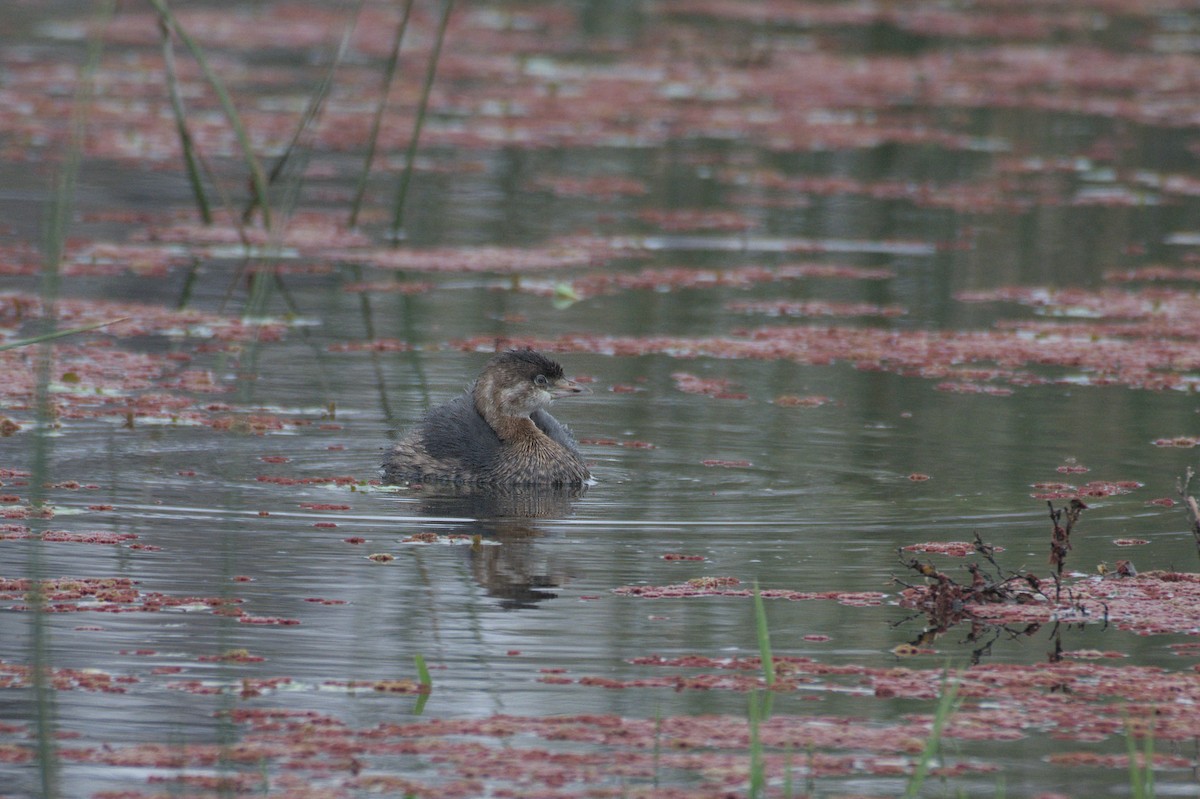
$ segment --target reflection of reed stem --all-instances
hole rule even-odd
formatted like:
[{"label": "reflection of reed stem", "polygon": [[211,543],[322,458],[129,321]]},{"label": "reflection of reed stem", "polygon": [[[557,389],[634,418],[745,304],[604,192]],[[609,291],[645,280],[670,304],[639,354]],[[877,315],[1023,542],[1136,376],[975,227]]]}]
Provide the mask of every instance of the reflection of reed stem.
[{"label": "reflection of reed stem", "polygon": [[385,67],[383,85],[368,137],[367,151],[357,184],[349,219],[349,226],[353,228],[357,226],[361,204],[365,194],[367,181],[373,162],[376,150],[378,135],[386,105],[398,64],[399,54],[410,16],[414,0],[406,0],[401,18],[396,31],[388,61]]},{"label": "reflection of reed stem", "polygon": [[168,94],[179,137],[183,157],[188,177],[202,222],[206,225],[211,225],[213,220],[209,203],[203,187],[199,166],[197,162],[193,139],[187,123],[186,116],[179,90],[174,55],[174,50],[170,30],[161,17],[159,23],[161,33]]},{"label": "reflection of reed stem", "polygon": [[[54,345],[49,339],[55,338],[61,263],[83,149],[87,118],[91,106],[95,74],[103,48],[102,32],[114,12],[115,2],[110,0],[99,10],[95,34],[89,41],[87,57],[81,71],[71,113],[69,141],[48,212],[41,289],[44,318],[41,341],[36,361],[35,401],[37,422],[33,443],[29,499],[32,509],[30,526],[39,540],[45,524],[40,512],[46,505],[45,487],[49,481],[50,429],[54,420],[54,410],[50,398]],[[40,795],[48,799],[59,796],[59,764],[56,744],[54,692],[50,676],[49,630],[46,623],[46,599],[43,582],[42,541],[33,540],[29,549],[28,574],[32,587],[26,598],[31,616],[30,647],[31,682],[33,693]]]},{"label": "reflection of reed stem", "polygon": [[398,242],[401,238],[403,226],[403,213],[414,165],[416,153],[440,54],[453,6],[453,0],[444,0],[442,14],[433,48],[430,57],[420,97],[412,134],[406,153],[405,164],[397,191],[392,220],[392,234],[393,242]]},{"label": "reflection of reed stem", "polygon": [[262,211],[264,228],[271,228],[272,224],[267,192],[268,184],[261,164],[253,152],[250,141],[237,110],[223,84],[209,65],[200,47],[182,28],[165,0],[148,0],[159,13],[163,25],[169,28],[189,50],[217,98],[238,142],[239,147],[251,174],[251,183],[255,198]]}]

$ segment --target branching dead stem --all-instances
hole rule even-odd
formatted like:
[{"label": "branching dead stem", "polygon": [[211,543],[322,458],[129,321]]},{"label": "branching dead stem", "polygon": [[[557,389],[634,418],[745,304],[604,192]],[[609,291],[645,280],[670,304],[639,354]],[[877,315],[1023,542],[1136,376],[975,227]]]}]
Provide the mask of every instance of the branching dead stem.
[{"label": "branching dead stem", "polygon": [[1060,600],[1061,586],[1061,580],[1067,552],[1071,549],[1070,535],[1082,512],[1089,507],[1077,498],[1072,498],[1066,507],[1056,509],[1048,500],[1049,515],[1053,525],[1051,545],[1050,564],[1055,567],[1054,577],[1056,588],[1056,602]]},{"label": "branching dead stem", "polygon": [[1198,556],[1200,553],[1200,505],[1195,497],[1190,494],[1190,484],[1195,472],[1189,465],[1186,470],[1183,478],[1177,480],[1177,486],[1178,492],[1182,498],[1189,515],[1191,523],[1191,530],[1196,544]]}]

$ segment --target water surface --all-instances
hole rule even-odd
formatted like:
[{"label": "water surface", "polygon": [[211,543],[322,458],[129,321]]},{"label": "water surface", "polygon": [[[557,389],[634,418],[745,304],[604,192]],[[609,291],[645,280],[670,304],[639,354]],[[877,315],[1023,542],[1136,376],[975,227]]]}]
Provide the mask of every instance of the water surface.
[{"label": "water surface", "polygon": [[[747,713],[743,692],[612,689],[546,681],[546,674],[633,680],[654,674],[633,657],[757,656],[752,604],[741,596],[645,600],[614,594],[616,588],[728,576],[769,590],[882,592],[878,606],[770,600],[766,608],[775,654],[872,667],[1045,662],[1052,630],[982,645],[954,629],[935,641],[936,653],[900,662],[892,650],[919,637],[924,621],[897,606],[898,548],[919,542],[984,540],[1003,547],[1002,564],[1046,574],[1050,523],[1033,483],[1098,479],[1143,483],[1132,493],[1091,500],[1068,564],[1083,573],[1131,556],[1140,568],[1194,569],[1196,553],[1183,511],[1146,504],[1169,495],[1194,454],[1188,449],[1153,446],[1154,439],[1195,434],[1193,395],[1087,384],[1088,373],[1054,366],[1036,371],[1052,381],[999,395],[942,391],[937,380],[845,362],[817,366],[789,359],[680,358],[667,347],[643,354],[561,353],[568,375],[588,378],[593,394],[557,403],[553,412],[581,438],[597,482],[584,493],[538,505],[377,485],[378,464],[390,440],[432,404],[460,392],[488,357],[484,344],[465,352],[461,341],[605,336],[732,339],[757,326],[806,324],[915,330],[978,330],[1035,316],[1013,305],[962,303],[958,292],[1018,284],[1098,288],[1107,269],[1191,264],[1196,246],[1176,244],[1195,222],[1195,198],[1174,196],[1167,202],[1035,202],[983,213],[933,207],[873,191],[762,190],[754,176],[878,185],[985,183],[1012,157],[1061,163],[1039,178],[1041,190],[1067,199],[1141,190],[1137,172],[1194,173],[1197,149],[1177,128],[1031,107],[912,108],[931,124],[978,141],[972,148],[900,142],[794,150],[702,135],[580,145],[450,147],[458,107],[441,96],[428,149],[416,175],[404,247],[507,246],[539,253],[573,235],[636,241],[628,256],[516,277],[501,272],[405,275],[434,285],[418,294],[346,291],[347,285],[395,276],[349,257],[320,263],[319,274],[285,274],[268,310],[293,322],[283,337],[214,350],[201,337],[152,335],[118,340],[128,351],[188,356],[190,369],[210,372],[225,393],[196,395],[195,408],[226,402],[235,416],[272,416],[284,425],[263,435],[162,419],[68,418],[49,440],[48,499],[60,514],[41,528],[133,534],[152,551],[103,544],[0,542],[0,576],[132,578],[140,590],[178,597],[237,598],[248,615],[298,623],[247,625],[196,603],[157,612],[47,614],[47,656],[54,666],[136,676],[125,694],[59,690],[52,710],[65,747],[237,740],[221,713],[233,707],[315,709],[357,727],[431,719],[610,714],[641,719]],[[92,154],[81,172],[74,237],[102,242],[138,239],[141,228],[98,212],[188,212],[188,187],[179,168],[130,170],[127,162]],[[191,271],[68,277],[64,297],[190,307],[237,316],[248,302],[239,258],[203,250]],[[977,773],[946,789],[975,795],[1098,794],[1128,781],[1122,770],[1062,770],[1042,758],[1049,749],[1082,747],[1034,733],[1017,743],[956,743],[958,759],[994,763],[1004,777]],[[887,279],[807,278],[740,286],[628,289],[559,304],[529,285],[567,283],[599,271],[776,269],[799,261],[889,270]],[[837,714],[883,725],[932,710],[933,702],[870,697],[847,681],[842,689],[776,696],[776,715]],[[595,11],[572,22],[583,42],[602,35],[611,56],[588,51],[581,68],[607,69],[653,23],[716,38],[716,23],[642,9],[597,33]],[[1186,636],[1140,636],[1098,624],[1059,630],[1066,650],[1121,651],[1131,664],[1189,668],[1169,647]],[[937,38],[873,39],[832,25],[818,44],[781,22],[775,47],[822,47],[850,58],[898,50],[910,58],[949,45]],[[738,312],[729,302],[780,299],[903,307],[901,317],[774,318]],[[62,795],[146,789],[146,778],[172,769],[118,768],[63,761]],[[22,168],[0,166],[0,201],[16,239],[37,240],[29,205],[49,196]],[[358,153],[320,153],[308,194],[301,209],[345,203]],[[331,682],[414,679],[416,654],[431,665],[435,689],[429,699],[340,690]],[[665,230],[642,211],[744,213],[751,231]],[[560,178],[602,175],[639,180],[646,192],[615,196],[557,195],[537,188]],[[31,661],[31,616],[6,599],[0,618],[0,661]],[[6,42],[8,62],[60,52],[59,32],[24,8],[23,39]],[[27,427],[1,444],[5,469],[34,466],[29,409],[5,409]],[[818,791],[894,795],[904,781],[867,774],[853,780],[817,780]],[[33,767],[0,764],[10,796],[38,794]],[[679,373],[729,381],[730,399],[680,391]],[[31,695],[11,689],[0,707],[0,722],[24,725],[31,716]],[[260,696],[239,696],[241,679],[289,678]],[[402,341],[411,352],[343,350],[373,339]],[[455,545],[401,543],[428,532],[468,537]],[[200,660],[238,648],[264,660],[246,664]],[[1128,161],[1112,168],[1098,155],[1116,136]],[[1159,777],[1181,796],[1197,788],[1178,770]],[[37,291],[36,275],[4,277],[6,290]],[[788,407],[786,396],[828,398],[814,407]],[[1110,737],[1095,750],[1123,754],[1125,741]],[[1151,541],[1133,550],[1115,545],[1121,537]],[[1092,46],[1120,48],[1098,32]],[[966,579],[958,561],[937,561]],[[397,773],[430,767],[406,760]],[[383,246],[378,220],[367,233]]]}]

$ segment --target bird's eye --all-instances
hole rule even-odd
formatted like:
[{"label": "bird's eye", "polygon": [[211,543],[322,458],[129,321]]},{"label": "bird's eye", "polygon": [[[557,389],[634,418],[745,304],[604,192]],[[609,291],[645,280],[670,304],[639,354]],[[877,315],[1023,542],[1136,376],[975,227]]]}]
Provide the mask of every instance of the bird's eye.
[{"label": "bird's eye", "polygon": [[548,380],[546,376],[542,374],[539,374],[534,378],[534,382],[537,386],[542,387],[546,386],[548,384]]}]

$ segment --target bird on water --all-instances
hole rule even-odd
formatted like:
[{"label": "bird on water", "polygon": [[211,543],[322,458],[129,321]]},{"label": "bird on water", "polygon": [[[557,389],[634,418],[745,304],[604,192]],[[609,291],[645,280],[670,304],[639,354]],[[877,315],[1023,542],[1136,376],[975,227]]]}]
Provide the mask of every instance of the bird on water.
[{"label": "bird on water", "polygon": [[571,433],[545,409],[555,399],[589,393],[588,389],[565,377],[561,364],[529,348],[505,351],[490,359],[470,387],[461,396],[431,409],[387,454],[383,466],[385,479],[391,482],[444,482],[477,484],[579,486],[590,480],[590,473]]}]

